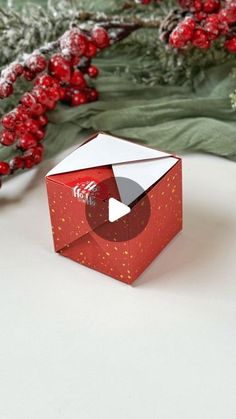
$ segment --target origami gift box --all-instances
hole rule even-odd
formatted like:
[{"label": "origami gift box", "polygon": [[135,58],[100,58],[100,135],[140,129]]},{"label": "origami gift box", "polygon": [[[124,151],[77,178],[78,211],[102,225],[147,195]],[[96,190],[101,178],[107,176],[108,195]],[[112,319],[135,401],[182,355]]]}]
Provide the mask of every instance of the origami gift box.
[{"label": "origami gift box", "polygon": [[[181,159],[173,155],[136,144],[101,132],[90,138],[47,174],[46,180],[55,251],[73,260],[124,282],[131,284],[146,268],[169,242],[182,228],[182,172]],[[112,200],[129,206],[130,212],[113,222],[109,221],[110,204]]]}]

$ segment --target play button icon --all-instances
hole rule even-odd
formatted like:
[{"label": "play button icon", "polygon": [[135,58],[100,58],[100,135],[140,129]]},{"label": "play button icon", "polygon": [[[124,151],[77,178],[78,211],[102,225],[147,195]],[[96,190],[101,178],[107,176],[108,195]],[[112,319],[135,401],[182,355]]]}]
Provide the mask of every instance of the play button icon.
[{"label": "play button icon", "polygon": [[[141,234],[147,225],[150,217],[150,204],[148,195],[144,189],[136,182],[126,177],[111,177],[96,183],[96,187],[89,187],[86,191],[86,218],[91,230],[98,236],[105,240],[113,242],[126,242]],[[133,199],[133,195],[139,198]]]},{"label": "play button icon", "polygon": [[117,200],[114,198],[110,198],[108,204],[108,211],[109,217],[108,215],[109,222],[114,222],[118,220],[129,213],[130,213],[131,210],[130,207]]}]

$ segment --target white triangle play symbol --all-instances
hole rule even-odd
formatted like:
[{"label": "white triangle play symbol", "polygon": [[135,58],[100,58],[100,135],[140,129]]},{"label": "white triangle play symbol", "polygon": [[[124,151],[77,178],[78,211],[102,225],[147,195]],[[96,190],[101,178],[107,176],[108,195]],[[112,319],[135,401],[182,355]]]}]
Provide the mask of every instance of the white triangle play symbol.
[{"label": "white triangle play symbol", "polygon": [[113,198],[110,198],[108,203],[109,217],[109,221],[112,222],[116,221],[117,220],[131,212],[131,208],[121,202]]}]

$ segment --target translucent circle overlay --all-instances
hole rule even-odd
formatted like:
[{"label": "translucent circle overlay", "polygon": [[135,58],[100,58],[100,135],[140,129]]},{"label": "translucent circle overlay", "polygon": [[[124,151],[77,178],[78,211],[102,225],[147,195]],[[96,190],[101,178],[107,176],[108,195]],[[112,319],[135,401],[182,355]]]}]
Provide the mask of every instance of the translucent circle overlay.
[{"label": "translucent circle overlay", "polygon": [[[121,242],[130,240],[140,235],[147,225],[149,220],[151,211],[150,206],[150,202],[147,194],[143,188],[136,182],[126,177],[111,177],[97,184],[88,194],[86,202],[86,217],[89,225],[94,232],[103,239],[114,242]],[[130,196],[137,197],[129,206],[131,209],[130,213],[113,222],[109,222],[109,199],[114,198],[122,202],[127,205]],[[122,191],[121,197],[118,190]]]}]

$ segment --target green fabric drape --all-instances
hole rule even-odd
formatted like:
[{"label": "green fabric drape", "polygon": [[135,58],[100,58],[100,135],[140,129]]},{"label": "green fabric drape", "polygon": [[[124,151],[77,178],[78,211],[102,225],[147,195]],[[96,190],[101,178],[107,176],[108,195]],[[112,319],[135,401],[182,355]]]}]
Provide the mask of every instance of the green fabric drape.
[{"label": "green fabric drape", "polygon": [[196,91],[192,91],[189,87],[167,86],[148,87],[142,85],[138,87],[131,82],[128,75],[119,77],[111,75],[105,69],[97,84],[100,92],[100,100],[95,103],[75,108],[70,108],[60,105],[50,116],[51,123],[48,130],[47,141],[47,155],[50,155],[63,147],[76,142],[76,135],[83,129],[102,130],[111,132],[115,134],[131,138],[166,151],[179,152],[187,150],[203,151],[236,160],[236,114],[230,106],[229,94],[232,90],[235,82],[229,75],[231,63],[207,71],[204,81],[195,80]]}]

